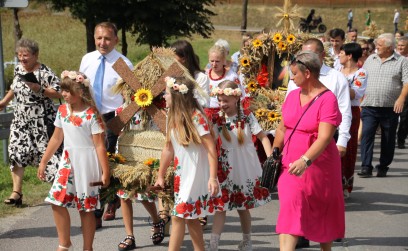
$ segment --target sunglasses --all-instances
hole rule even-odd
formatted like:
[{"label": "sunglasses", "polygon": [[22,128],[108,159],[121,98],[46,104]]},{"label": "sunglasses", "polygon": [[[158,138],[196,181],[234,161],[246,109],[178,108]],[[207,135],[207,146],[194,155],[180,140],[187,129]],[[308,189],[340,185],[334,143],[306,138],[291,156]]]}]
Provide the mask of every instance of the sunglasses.
[{"label": "sunglasses", "polygon": [[291,61],[291,64],[296,64],[294,63],[299,64],[300,64],[306,67],[306,69],[310,70],[309,69],[309,67],[303,62],[295,58]]},{"label": "sunglasses", "polygon": [[363,51],[369,51],[369,48],[362,48]]}]

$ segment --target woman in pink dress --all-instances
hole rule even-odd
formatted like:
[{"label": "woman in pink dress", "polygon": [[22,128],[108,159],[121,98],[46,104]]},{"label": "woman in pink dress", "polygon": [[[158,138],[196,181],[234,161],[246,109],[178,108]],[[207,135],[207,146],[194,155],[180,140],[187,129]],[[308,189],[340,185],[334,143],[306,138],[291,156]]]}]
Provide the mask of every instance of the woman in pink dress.
[{"label": "woman in pink dress", "polygon": [[344,237],[345,227],[345,213],[341,177],[341,166],[340,157],[333,136],[337,127],[341,121],[341,117],[336,98],[318,79],[320,70],[319,56],[311,52],[300,52],[290,65],[291,78],[300,88],[290,93],[282,106],[282,121],[277,129],[273,147],[277,147],[282,153],[282,171],[278,184],[278,191],[280,207],[276,228],[276,232],[280,234],[279,238],[281,250],[294,250],[299,236],[303,236],[315,242],[319,242],[322,250],[331,250],[331,244],[333,240]]}]

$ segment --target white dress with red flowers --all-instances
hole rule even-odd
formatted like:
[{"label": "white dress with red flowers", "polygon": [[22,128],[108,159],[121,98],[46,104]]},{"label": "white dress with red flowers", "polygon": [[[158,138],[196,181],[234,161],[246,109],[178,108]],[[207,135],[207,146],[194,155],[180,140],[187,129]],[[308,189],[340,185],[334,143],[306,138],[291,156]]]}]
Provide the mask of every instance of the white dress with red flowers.
[{"label": "white dress with red flowers", "polygon": [[[216,198],[212,198],[208,191],[209,169],[209,165],[207,151],[201,143],[199,145],[192,143],[186,147],[178,143],[174,136],[174,130],[171,133],[171,141],[174,151],[174,171],[175,169],[174,185],[175,203],[172,211],[172,215],[187,219],[193,219],[211,214],[218,208],[222,208],[223,206],[220,197]],[[197,111],[193,113],[193,121],[200,136],[203,136],[210,133],[209,127],[205,116],[201,113]]]},{"label": "white dress with red flowers", "polygon": [[68,104],[64,104],[59,107],[55,122],[54,123],[56,127],[62,128],[64,135],[64,148],[58,171],[53,184],[45,201],[59,206],[68,207],[77,207],[78,210],[82,210],[88,212],[100,207],[99,198],[99,186],[91,187],[90,182],[101,181],[101,169],[92,137],[93,134],[98,134],[104,132],[102,121],[98,120],[95,113],[90,107],[81,112],[71,114],[68,108]]},{"label": "white dress with red flowers", "polygon": [[[237,116],[222,118],[213,118],[214,130],[220,137],[222,142],[220,151],[218,169],[217,175],[219,180],[224,206],[221,210],[242,210],[254,208],[265,204],[271,200],[269,190],[260,186],[260,179],[262,175],[262,170],[254,144],[251,136],[260,133],[262,129],[254,115],[247,110],[241,117],[241,126],[243,127],[244,141],[242,145],[238,144],[237,133],[238,133],[237,124],[238,119]],[[222,133],[222,126],[225,120],[225,124],[231,138],[230,142],[226,140]]]}]

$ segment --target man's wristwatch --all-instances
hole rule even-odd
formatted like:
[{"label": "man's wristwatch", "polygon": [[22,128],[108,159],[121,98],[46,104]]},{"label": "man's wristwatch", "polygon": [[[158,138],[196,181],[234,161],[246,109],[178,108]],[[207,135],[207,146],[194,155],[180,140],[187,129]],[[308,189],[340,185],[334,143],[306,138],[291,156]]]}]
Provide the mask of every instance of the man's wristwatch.
[{"label": "man's wristwatch", "polygon": [[308,168],[312,163],[312,161],[304,155],[302,155],[301,158],[305,163]]}]

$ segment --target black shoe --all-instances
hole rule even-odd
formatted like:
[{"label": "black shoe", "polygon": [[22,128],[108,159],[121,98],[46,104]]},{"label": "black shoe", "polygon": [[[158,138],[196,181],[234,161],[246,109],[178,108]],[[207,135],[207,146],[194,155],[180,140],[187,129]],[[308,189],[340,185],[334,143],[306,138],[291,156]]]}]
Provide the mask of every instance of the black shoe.
[{"label": "black shoe", "polygon": [[298,239],[297,243],[295,248],[297,249],[301,248],[305,248],[310,247],[310,242],[309,240],[305,238],[300,236]]},{"label": "black shoe", "polygon": [[368,178],[372,176],[372,170],[369,169],[365,167],[363,167],[359,173],[356,173],[362,178]]},{"label": "black shoe", "polygon": [[102,228],[102,218],[96,218],[96,229],[98,229]]},{"label": "black shoe", "polygon": [[405,149],[406,148],[404,143],[398,143],[398,149]]},{"label": "black shoe", "polygon": [[377,175],[375,176],[380,177],[386,177],[387,175],[387,173],[389,169],[389,167],[378,167]]}]

